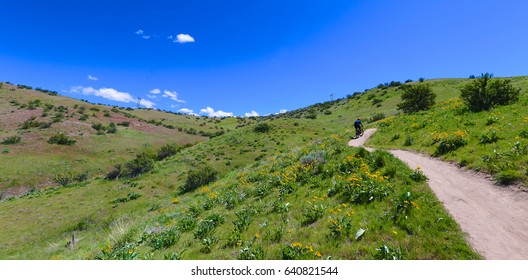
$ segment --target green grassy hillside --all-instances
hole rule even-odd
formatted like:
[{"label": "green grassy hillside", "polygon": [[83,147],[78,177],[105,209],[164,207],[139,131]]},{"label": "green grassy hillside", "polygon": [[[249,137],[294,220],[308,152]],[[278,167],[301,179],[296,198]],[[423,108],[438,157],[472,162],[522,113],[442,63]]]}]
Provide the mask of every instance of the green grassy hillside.
[{"label": "green grassy hillside", "polygon": [[[440,102],[428,111],[405,115],[400,115],[382,120],[377,123],[379,130],[370,142],[373,146],[381,148],[390,148],[409,149],[429,154],[471,169],[493,175],[498,182],[503,184],[520,183],[526,186],[528,182],[528,95],[526,90],[528,86],[528,77],[516,77],[511,80],[514,86],[521,89],[520,101],[506,106],[499,106],[491,110],[474,113],[469,111],[460,99],[456,97]],[[458,90],[453,89],[451,96],[457,96]],[[468,82],[463,80],[460,85]]]},{"label": "green grassy hillside", "polygon": [[[343,99],[317,104],[283,114],[256,118],[236,118],[214,119],[173,114],[154,110],[130,110],[94,105],[58,96],[51,96],[6,85],[1,90],[2,116],[20,114],[12,122],[0,121],[2,138],[21,135],[21,143],[0,146],[5,149],[0,166],[9,174],[9,165],[19,166],[7,181],[24,180],[33,172],[23,171],[28,162],[42,163],[30,168],[46,167],[40,174],[51,174],[47,182],[25,196],[0,202],[0,255],[0,259],[238,259],[385,259],[479,259],[467,244],[459,228],[426,186],[420,170],[410,170],[383,150],[373,153],[345,146],[353,131],[351,122],[360,116],[367,125],[381,127],[372,143],[380,147],[399,147],[410,131],[414,150],[422,147],[431,151],[435,147],[420,144],[418,133],[433,122],[426,115],[448,113],[459,89],[468,79],[425,80],[438,95],[437,102],[442,102],[430,112],[411,116],[395,116],[401,90],[399,86],[381,86]],[[19,127],[30,113],[37,112],[35,120],[45,122],[56,113],[52,110],[44,118],[42,106],[30,111],[27,104],[35,99],[54,105],[68,107],[67,117],[45,129],[33,128],[26,132]],[[110,123],[105,111],[132,124],[127,127],[118,126],[117,132],[100,135],[91,126],[96,120],[106,126]],[[84,172],[90,165],[97,169],[83,180],[60,185],[55,180],[57,174]],[[50,145],[46,141],[53,133],[50,128],[63,133],[78,141],[72,146]],[[175,151],[170,157],[158,158],[163,146],[168,143],[195,144]],[[394,125],[400,118],[425,123],[424,128],[413,130]],[[80,105],[90,114],[87,121],[78,121]],[[528,88],[526,77],[514,78],[514,85]],[[72,246],[67,245],[74,233],[78,241]],[[85,126],[84,136],[71,133]],[[523,98],[516,113],[523,115]],[[124,175],[128,169],[138,171],[132,176]],[[86,169],[76,170],[73,165],[80,158],[79,166]],[[36,141],[26,135],[31,133],[38,134]],[[514,110],[505,110],[502,116],[513,114]],[[64,130],[69,119],[72,130]],[[523,123],[511,123],[519,127]]]}]

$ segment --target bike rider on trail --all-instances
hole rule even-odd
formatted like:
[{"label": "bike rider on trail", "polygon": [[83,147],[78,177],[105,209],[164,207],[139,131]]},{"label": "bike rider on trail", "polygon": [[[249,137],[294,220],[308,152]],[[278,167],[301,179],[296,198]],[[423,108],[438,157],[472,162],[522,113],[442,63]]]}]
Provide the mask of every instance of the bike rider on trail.
[{"label": "bike rider on trail", "polygon": [[354,122],[354,126],[356,131],[356,138],[358,138],[363,135],[363,125],[360,118],[356,118],[358,119]]}]

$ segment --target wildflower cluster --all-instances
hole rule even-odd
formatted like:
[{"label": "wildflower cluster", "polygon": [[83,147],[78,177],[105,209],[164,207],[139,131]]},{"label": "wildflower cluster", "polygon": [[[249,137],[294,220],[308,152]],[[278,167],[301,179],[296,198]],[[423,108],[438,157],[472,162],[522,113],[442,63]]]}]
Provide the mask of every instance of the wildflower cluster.
[{"label": "wildflower cluster", "polygon": [[286,260],[311,260],[322,257],[322,253],[318,251],[315,251],[312,245],[304,245],[300,242],[294,242],[285,246],[284,246],[281,252],[281,259]]},{"label": "wildflower cluster", "polygon": [[447,133],[437,134],[433,134],[433,143],[437,143],[435,154],[438,155],[442,155],[451,151],[453,151],[467,144],[467,139],[468,133],[464,131],[458,130],[448,135]]}]

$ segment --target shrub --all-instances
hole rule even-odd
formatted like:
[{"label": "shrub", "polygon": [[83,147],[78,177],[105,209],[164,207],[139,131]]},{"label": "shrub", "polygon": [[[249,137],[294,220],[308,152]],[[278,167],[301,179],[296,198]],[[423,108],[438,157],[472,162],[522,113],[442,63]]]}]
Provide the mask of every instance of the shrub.
[{"label": "shrub", "polygon": [[205,165],[197,169],[193,169],[188,172],[187,178],[185,184],[181,188],[181,192],[184,193],[194,190],[199,187],[214,181],[216,179],[217,173],[214,169],[209,166]]},{"label": "shrub", "polygon": [[22,123],[20,126],[21,129],[39,128],[45,128],[47,127],[42,127],[48,123],[43,122],[35,121],[35,117],[31,117],[31,118]]},{"label": "shrub", "polygon": [[12,144],[16,144],[20,143],[21,139],[21,137],[19,136],[12,136],[4,139],[2,139],[4,140],[0,143],[4,145]]},{"label": "shrub", "polygon": [[373,115],[369,120],[369,122],[375,122],[386,118],[386,115],[383,113],[377,113]]},{"label": "shrub", "polygon": [[498,79],[492,80],[493,75],[489,73],[485,73],[468,84],[461,89],[460,97],[470,110],[476,112],[490,109],[499,105],[507,105],[515,102],[519,100],[520,89],[513,88],[510,84],[511,81],[506,79]]},{"label": "shrub", "polygon": [[264,133],[268,132],[271,128],[269,124],[267,123],[260,123],[256,125],[253,130],[255,131],[253,132]]},{"label": "shrub", "polygon": [[59,133],[49,138],[48,143],[52,144],[65,145],[74,145],[76,142],[76,140],[72,139],[65,135],[61,133]]},{"label": "shrub", "polygon": [[175,155],[181,148],[177,146],[174,144],[168,144],[162,147],[161,147],[157,154],[157,160],[159,161],[171,156]]},{"label": "shrub", "polygon": [[429,85],[425,84],[418,84],[416,85],[405,85],[403,88],[404,91],[401,97],[402,102],[397,105],[398,110],[401,110],[405,113],[411,113],[430,109],[435,103],[436,94],[432,90]]},{"label": "shrub", "polygon": [[112,134],[117,132],[117,128],[115,124],[115,123],[112,122],[110,123],[109,124],[106,131],[108,133],[112,133]]},{"label": "shrub", "polygon": [[125,127],[129,127],[130,123],[129,121],[122,121],[124,122],[120,122],[116,125],[124,126]]},{"label": "shrub", "polygon": [[67,174],[57,174],[54,179],[55,181],[55,182],[64,187],[74,182],[74,179],[73,174],[69,173],[65,173]]},{"label": "shrub", "polygon": [[128,178],[133,178],[150,171],[154,168],[154,161],[152,155],[144,152],[138,155],[137,155],[135,159],[126,163],[124,166],[124,176]]},{"label": "shrub", "polygon": [[453,151],[467,144],[467,140],[466,139],[467,133],[462,131],[458,131],[449,135],[445,134],[438,137],[434,137],[433,140],[434,142],[439,143],[435,151],[435,155],[442,155],[449,152]]},{"label": "shrub", "polygon": [[303,165],[313,164],[316,165],[320,163],[324,163],[325,162],[324,155],[324,151],[320,150],[319,151],[315,151],[310,153],[307,155],[301,157],[300,159],[300,163]]}]

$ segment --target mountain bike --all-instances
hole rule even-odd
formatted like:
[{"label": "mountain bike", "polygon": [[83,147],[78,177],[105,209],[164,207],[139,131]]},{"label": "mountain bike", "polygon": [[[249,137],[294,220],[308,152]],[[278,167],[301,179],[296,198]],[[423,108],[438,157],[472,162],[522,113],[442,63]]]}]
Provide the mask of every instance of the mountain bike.
[{"label": "mountain bike", "polygon": [[363,136],[364,132],[364,131],[362,127],[357,127],[356,130],[356,138],[358,138],[362,136]]}]

